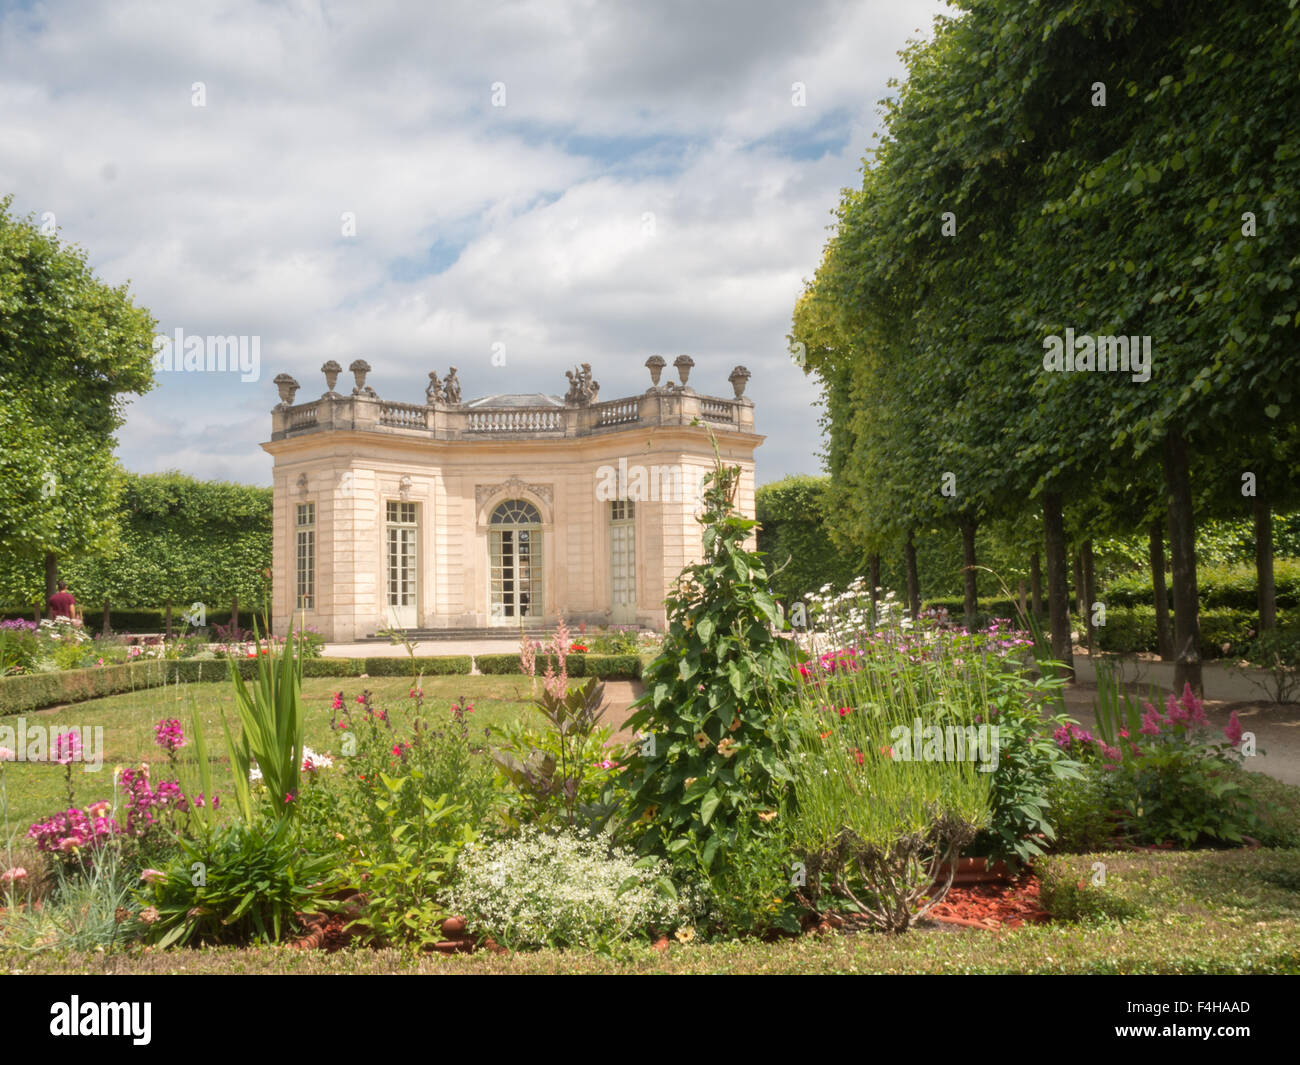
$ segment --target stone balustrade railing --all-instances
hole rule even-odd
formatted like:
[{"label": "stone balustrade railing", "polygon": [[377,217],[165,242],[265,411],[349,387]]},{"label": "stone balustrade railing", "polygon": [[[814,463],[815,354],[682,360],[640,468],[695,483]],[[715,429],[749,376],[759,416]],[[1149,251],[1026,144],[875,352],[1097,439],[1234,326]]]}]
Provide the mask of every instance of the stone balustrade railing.
[{"label": "stone balustrade railing", "polygon": [[282,404],[273,411],[273,439],[331,430],[357,430],[420,435],[437,439],[512,437],[573,437],[637,427],[704,424],[753,433],[753,402],[747,397],[728,399],[700,395],[685,387],[655,388],[637,396],[589,404],[558,407],[466,406],[435,401],[419,404],[388,401],[373,395],[330,392],[310,402],[294,405]]}]

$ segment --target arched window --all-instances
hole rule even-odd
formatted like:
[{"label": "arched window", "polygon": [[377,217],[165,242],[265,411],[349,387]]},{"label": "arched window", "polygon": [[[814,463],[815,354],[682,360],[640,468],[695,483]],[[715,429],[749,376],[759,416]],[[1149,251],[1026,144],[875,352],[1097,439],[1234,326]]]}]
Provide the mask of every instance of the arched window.
[{"label": "arched window", "polygon": [[490,581],[491,616],[494,622],[540,616],[544,613],[543,587],[541,514],[532,504],[524,500],[514,499],[504,501],[495,507],[489,519]]},{"label": "arched window", "polygon": [[490,525],[540,525],[542,519],[536,508],[530,503],[524,500],[515,499],[504,501],[494,509],[490,518]]}]

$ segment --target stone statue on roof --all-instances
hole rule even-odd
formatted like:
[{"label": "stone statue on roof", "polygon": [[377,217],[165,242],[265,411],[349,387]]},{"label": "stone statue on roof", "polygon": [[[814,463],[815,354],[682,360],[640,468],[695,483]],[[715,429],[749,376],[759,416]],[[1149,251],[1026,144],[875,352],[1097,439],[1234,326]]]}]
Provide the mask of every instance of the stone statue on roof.
[{"label": "stone statue on roof", "polygon": [[457,367],[451,366],[442,384],[444,402],[450,405],[461,405],[461,388],[457,376]]},{"label": "stone statue on roof", "polygon": [[584,363],[575,371],[566,371],[566,377],[569,381],[570,386],[565,398],[566,405],[572,405],[585,406],[596,401],[600,385],[593,378],[590,364]]},{"label": "stone statue on roof", "polygon": [[428,375],[429,379],[429,384],[426,390],[426,404],[432,404],[444,401],[444,391],[438,375],[435,371],[430,371]]}]

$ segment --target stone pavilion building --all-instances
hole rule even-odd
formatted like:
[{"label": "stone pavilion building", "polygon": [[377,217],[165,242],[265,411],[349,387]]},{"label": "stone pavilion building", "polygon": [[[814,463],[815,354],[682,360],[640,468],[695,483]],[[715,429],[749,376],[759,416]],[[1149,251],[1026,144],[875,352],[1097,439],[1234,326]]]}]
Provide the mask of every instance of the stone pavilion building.
[{"label": "stone pavilion building", "polygon": [[335,389],[343,368],[333,360],[322,366],[327,390],[319,398],[296,404],[299,383],[284,373],[275,378],[281,401],[274,409],[271,439],[262,446],[274,457],[273,615],[278,633],[301,615],[333,642],[351,641],[394,627],[421,634],[434,630],[536,630],[562,615],[570,622],[664,628],[664,596],[683,567],[701,557],[701,528],[697,521],[700,478],[713,468],[713,438],[724,461],[743,469],[737,504],[751,518],[754,510],[754,450],[764,439],[754,433],[753,402],[743,395],[750,372],[738,366],[730,374],[733,397],[702,396],[687,384],[694,360],[682,355],[674,362],[680,381],[662,381],[665,359],[649,358],[650,387],[640,395],[603,401],[587,364],[570,373],[567,395],[499,394],[464,401],[455,366],[444,379],[431,372],[423,404],[383,400],[367,382],[371,367],[360,359],[349,366],[356,385],[343,393]]}]

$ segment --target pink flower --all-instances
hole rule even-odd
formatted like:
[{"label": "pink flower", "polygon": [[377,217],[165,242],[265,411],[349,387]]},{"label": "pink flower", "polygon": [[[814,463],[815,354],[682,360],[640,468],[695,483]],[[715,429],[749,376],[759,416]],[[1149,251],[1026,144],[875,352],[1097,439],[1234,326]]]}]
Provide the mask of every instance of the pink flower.
[{"label": "pink flower", "polygon": [[26,869],[22,867],[13,867],[0,874],[0,883],[11,885],[16,882],[27,878],[28,874]]},{"label": "pink flower", "polygon": [[56,736],[53,754],[53,760],[61,765],[67,765],[80,759],[82,747],[80,733],[74,729]]},{"label": "pink flower", "polygon": [[1151,703],[1146,702],[1139,733],[1150,736],[1157,736],[1161,733],[1162,720],[1161,716],[1157,710]]},{"label": "pink flower", "polygon": [[141,873],[140,879],[150,884],[157,884],[165,881],[166,875],[163,871],[151,868],[146,868]]},{"label": "pink flower", "polygon": [[0,747],[0,762],[5,761],[11,761],[16,760],[16,755],[13,750],[6,747]]},{"label": "pink flower", "polygon": [[1243,732],[1241,724],[1239,720],[1237,711],[1233,710],[1230,716],[1228,723],[1223,730],[1226,737],[1233,747],[1239,746],[1241,742]]}]

